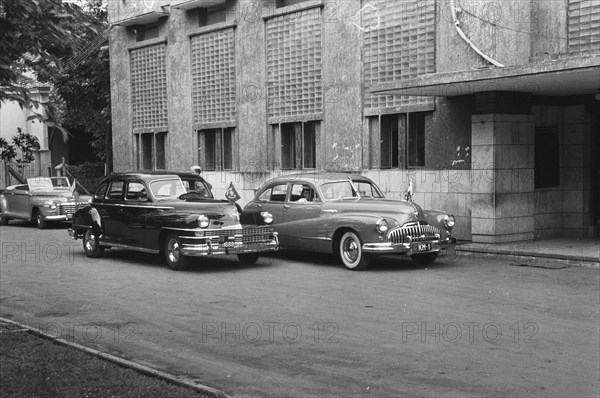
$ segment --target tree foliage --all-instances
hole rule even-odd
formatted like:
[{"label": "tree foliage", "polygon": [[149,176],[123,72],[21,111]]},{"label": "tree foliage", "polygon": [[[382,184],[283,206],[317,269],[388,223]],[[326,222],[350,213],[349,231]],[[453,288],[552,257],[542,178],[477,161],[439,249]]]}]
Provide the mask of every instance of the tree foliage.
[{"label": "tree foliage", "polygon": [[31,96],[28,84],[32,75],[38,82],[50,84],[53,88],[50,103],[46,105],[46,114],[35,114],[34,118],[46,123],[53,133],[57,128],[66,136],[69,130],[82,130],[91,135],[91,145],[98,158],[104,160],[110,148],[106,148],[106,134],[110,134],[110,86],[108,52],[102,50],[108,28],[106,8],[102,0],[82,0],[66,2],[62,0],[0,0],[0,87],[0,100],[12,100],[35,111],[38,104]]},{"label": "tree foliage", "polygon": [[5,161],[12,162],[18,155],[16,149],[18,148],[21,154],[21,158],[15,160],[19,163],[29,163],[35,161],[35,151],[39,150],[40,146],[38,138],[28,133],[24,133],[21,128],[17,128],[17,134],[12,137],[13,144],[8,143],[6,139],[0,137],[0,158]]},{"label": "tree foliage", "polygon": [[59,54],[66,52],[75,42],[76,37],[73,33],[73,27],[83,30],[93,29],[92,25],[88,23],[82,8],[77,4],[60,0],[0,0],[0,68],[0,100],[11,100],[28,107],[37,105],[31,97],[27,84],[30,80],[29,73],[32,72],[37,78],[42,80],[50,78],[53,72],[60,64]]},{"label": "tree foliage", "polygon": [[65,128],[81,130],[90,135],[92,149],[99,160],[106,160],[106,153],[111,150],[107,145],[106,135],[110,133],[111,114],[110,107],[110,90],[109,53],[101,47],[107,43],[105,33],[108,27],[106,11],[101,0],[89,0],[85,11],[87,20],[100,34],[92,32],[82,32],[78,43],[84,44],[70,47],[66,55],[68,60],[60,73],[55,73],[51,81],[56,94],[60,97],[61,105],[60,120]]}]

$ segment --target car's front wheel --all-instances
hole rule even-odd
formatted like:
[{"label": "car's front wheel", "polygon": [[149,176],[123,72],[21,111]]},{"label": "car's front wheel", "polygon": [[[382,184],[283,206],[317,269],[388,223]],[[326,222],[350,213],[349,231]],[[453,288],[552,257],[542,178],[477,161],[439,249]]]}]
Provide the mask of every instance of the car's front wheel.
[{"label": "car's front wheel", "polygon": [[35,211],[35,219],[38,229],[46,229],[48,226],[48,224],[43,215],[39,209]]},{"label": "car's front wheel", "polygon": [[359,236],[354,231],[347,231],[342,236],[338,248],[338,254],[343,264],[350,270],[358,271],[364,269],[369,265],[370,259],[369,255],[362,250],[362,243]]},{"label": "car's front wheel", "polygon": [[99,234],[92,229],[88,229],[85,233],[83,237],[83,245],[84,251],[87,257],[94,258],[99,258],[102,256],[104,249],[99,242]]},{"label": "car's front wheel", "polygon": [[416,254],[412,255],[412,259],[414,263],[421,264],[429,264],[433,263],[436,259],[438,255],[438,252],[432,252],[430,253]]},{"label": "car's front wheel", "polygon": [[167,263],[171,269],[179,271],[187,269],[189,265],[189,259],[181,253],[181,243],[178,234],[170,234],[167,238],[165,242],[165,248],[164,252]]},{"label": "car's front wheel", "polygon": [[238,254],[237,256],[240,263],[247,265],[251,265],[255,264],[258,260],[260,256],[258,253],[246,253],[242,254]]}]

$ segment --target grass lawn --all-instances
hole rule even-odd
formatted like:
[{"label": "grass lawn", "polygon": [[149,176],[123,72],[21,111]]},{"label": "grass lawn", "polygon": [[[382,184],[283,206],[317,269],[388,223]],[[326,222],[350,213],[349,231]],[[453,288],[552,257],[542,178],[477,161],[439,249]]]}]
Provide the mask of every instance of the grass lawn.
[{"label": "grass lawn", "polygon": [[169,383],[161,379],[141,374],[135,371],[95,357],[86,353],[25,332],[2,332],[0,336],[0,395],[7,397],[151,397],[209,397],[192,389]]}]

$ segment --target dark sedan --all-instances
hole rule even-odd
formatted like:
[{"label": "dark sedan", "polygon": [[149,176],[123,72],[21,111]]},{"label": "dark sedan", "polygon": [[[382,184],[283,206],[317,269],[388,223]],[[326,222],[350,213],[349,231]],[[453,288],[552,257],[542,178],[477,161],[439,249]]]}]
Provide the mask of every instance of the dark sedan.
[{"label": "dark sedan", "polygon": [[[278,250],[277,234],[273,231],[271,214],[262,211],[258,218],[252,218],[252,223],[241,225],[239,207],[224,200],[217,200],[202,190],[187,190],[180,177],[174,174],[123,173],[114,175],[105,179],[96,190],[90,205],[76,213],[69,233],[75,239],[82,238],[84,251],[88,257],[100,257],[105,248],[116,247],[152,253],[163,252],[169,266],[176,271],[187,268],[190,256],[207,256],[236,254],[241,262],[251,264],[256,262],[261,252]],[[202,188],[210,190],[207,184]],[[197,177],[192,183],[200,181]]]}]

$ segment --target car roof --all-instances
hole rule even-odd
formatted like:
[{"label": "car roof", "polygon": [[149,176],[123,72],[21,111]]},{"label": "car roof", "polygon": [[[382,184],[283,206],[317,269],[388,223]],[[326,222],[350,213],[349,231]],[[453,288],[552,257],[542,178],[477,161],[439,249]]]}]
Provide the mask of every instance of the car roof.
[{"label": "car roof", "polygon": [[145,181],[148,180],[155,180],[159,177],[164,178],[178,178],[179,176],[173,173],[165,173],[161,172],[157,173],[141,172],[126,172],[122,173],[114,173],[110,175],[112,176],[107,177],[107,180],[128,180],[141,179]]},{"label": "car roof", "polygon": [[296,172],[276,177],[270,180],[269,183],[274,182],[292,182],[296,181],[300,182],[304,181],[319,184],[332,181],[346,180],[350,178],[354,181],[372,181],[367,177],[354,173],[318,171],[320,172]]},{"label": "car roof", "polygon": [[167,174],[172,175],[176,175],[181,178],[203,180],[205,179],[202,176],[196,173],[187,171],[160,170],[143,170],[138,172],[149,175],[163,175]]}]

